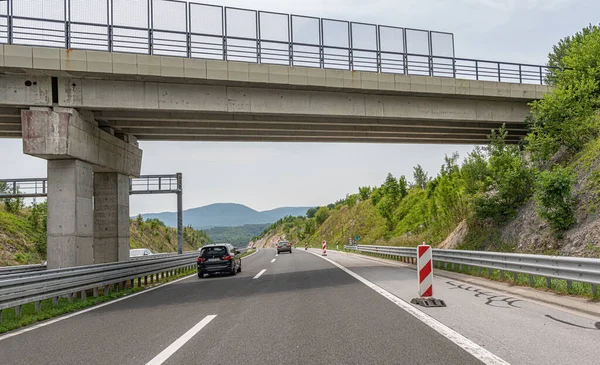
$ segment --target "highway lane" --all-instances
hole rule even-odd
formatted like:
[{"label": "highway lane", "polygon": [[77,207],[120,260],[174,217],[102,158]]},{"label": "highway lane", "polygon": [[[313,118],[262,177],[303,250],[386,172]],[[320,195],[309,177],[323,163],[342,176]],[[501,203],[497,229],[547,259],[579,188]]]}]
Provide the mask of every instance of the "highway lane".
[{"label": "highway lane", "polygon": [[[523,364],[544,364],[550,365],[573,364],[594,364],[600,362],[600,318],[581,313],[577,313],[499,292],[441,277],[434,277],[434,296],[446,301],[448,308],[418,308],[514,365]],[[416,271],[408,265],[351,254],[329,251],[327,257],[407,301],[416,296]],[[321,251],[311,250],[317,254]]]},{"label": "highway lane", "polygon": [[[151,364],[294,364],[462,364],[482,364],[477,359],[376,292],[322,259],[296,250],[293,254],[275,255],[275,250],[262,250],[243,261],[243,272],[234,277],[191,278],[40,328],[0,341],[0,357],[2,364],[148,364],[160,353],[173,350],[169,357]],[[213,315],[217,315],[183,341],[180,337]],[[263,275],[254,279],[261,270]]]}]

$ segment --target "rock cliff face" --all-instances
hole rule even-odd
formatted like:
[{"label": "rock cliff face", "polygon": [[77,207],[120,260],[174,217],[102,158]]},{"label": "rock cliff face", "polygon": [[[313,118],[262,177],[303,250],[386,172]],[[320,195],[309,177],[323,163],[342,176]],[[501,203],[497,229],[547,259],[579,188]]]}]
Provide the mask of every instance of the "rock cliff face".
[{"label": "rock cliff face", "polygon": [[274,248],[275,246],[279,241],[286,240],[286,235],[282,233],[272,233],[274,234],[269,234],[259,240],[250,242],[249,247],[258,248]]}]

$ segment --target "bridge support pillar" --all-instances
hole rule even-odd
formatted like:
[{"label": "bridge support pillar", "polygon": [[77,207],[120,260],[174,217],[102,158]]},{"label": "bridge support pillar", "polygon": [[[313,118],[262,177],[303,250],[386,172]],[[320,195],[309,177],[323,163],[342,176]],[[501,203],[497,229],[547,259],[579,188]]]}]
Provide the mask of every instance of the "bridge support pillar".
[{"label": "bridge support pillar", "polygon": [[126,260],[129,256],[129,176],[140,176],[142,151],[138,148],[136,138],[126,135],[119,138],[111,131],[107,132],[98,127],[91,112],[59,107],[49,108],[44,107],[21,111],[24,153],[48,160],[48,268],[57,268]]},{"label": "bridge support pillar", "polygon": [[47,260],[49,269],[93,264],[94,260],[93,243],[94,239],[93,228],[93,205],[92,201],[93,183],[93,173],[91,165],[83,161],[72,159],[65,160],[48,160],[48,178],[47,245]]},{"label": "bridge support pillar", "polygon": [[128,176],[122,174],[109,172],[98,172],[94,174],[94,263],[102,263],[120,261],[125,261],[129,259],[130,238],[129,215],[129,180]]}]

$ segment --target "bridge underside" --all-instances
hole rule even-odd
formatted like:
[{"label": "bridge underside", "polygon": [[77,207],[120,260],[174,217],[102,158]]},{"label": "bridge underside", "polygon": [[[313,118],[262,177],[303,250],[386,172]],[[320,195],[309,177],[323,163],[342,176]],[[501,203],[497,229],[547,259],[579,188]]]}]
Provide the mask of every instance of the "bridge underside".
[{"label": "bridge underside", "polygon": [[[454,120],[442,120],[428,121],[398,118],[382,118],[315,116],[281,116],[233,114],[229,113],[116,111],[94,110],[94,115],[100,127],[112,128],[117,133],[134,135],[141,141],[207,141],[254,142],[298,142],[395,143],[468,144],[487,144],[487,137],[492,129],[497,129],[503,124],[496,121],[463,122]],[[20,108],[1,108],[0,113],[0,137],[11,138],[22,138]],[[527,132],[524,123],[507,123],[509,142],[517,142]]]}]

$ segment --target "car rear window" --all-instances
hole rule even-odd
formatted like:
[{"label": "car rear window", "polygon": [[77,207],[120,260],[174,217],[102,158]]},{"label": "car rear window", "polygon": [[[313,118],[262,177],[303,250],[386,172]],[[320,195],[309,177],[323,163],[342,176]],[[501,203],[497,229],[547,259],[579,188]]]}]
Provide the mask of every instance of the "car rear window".
[{"label": "car rear window", "polygon": [[220,257],[227,255],[227,248],[223,246],[218,246],[216,247],[207,247],[202,249],[201,253],[201,257],[205,258],[209,258]]}]

